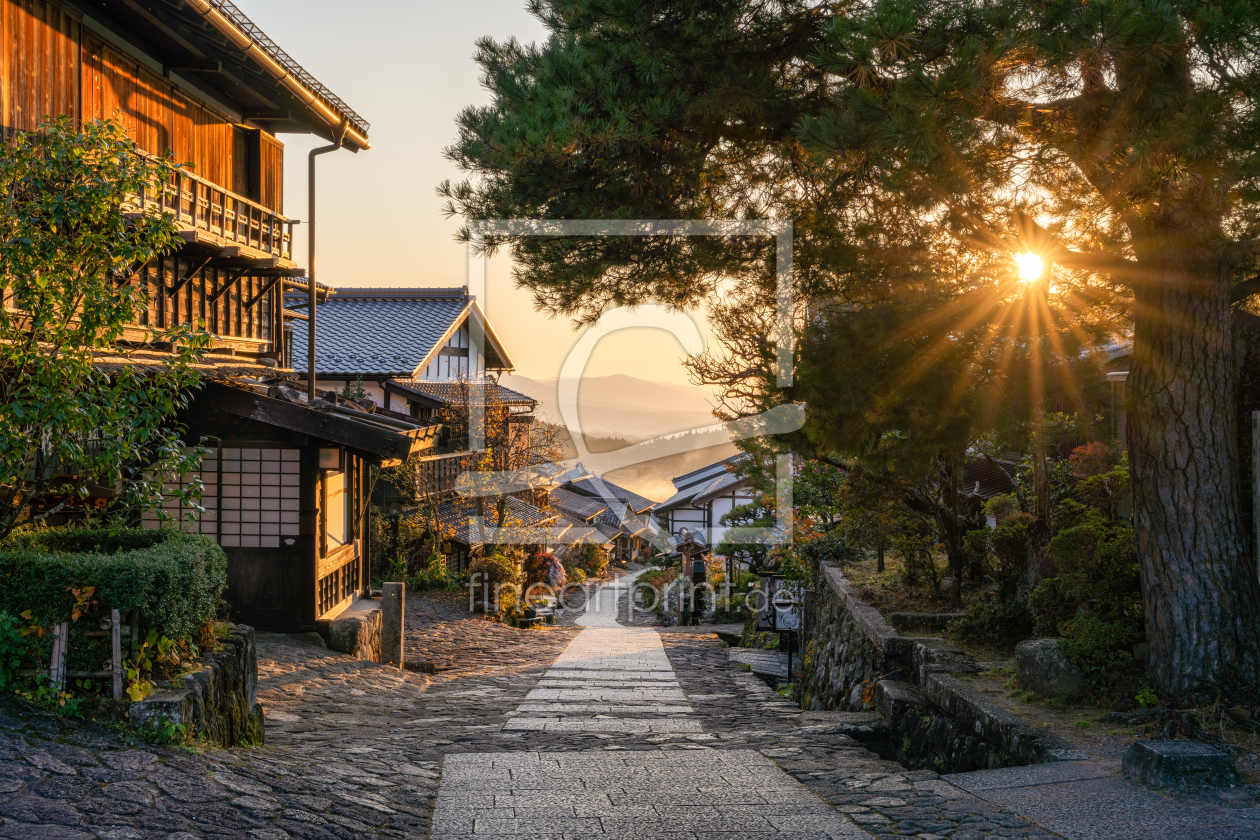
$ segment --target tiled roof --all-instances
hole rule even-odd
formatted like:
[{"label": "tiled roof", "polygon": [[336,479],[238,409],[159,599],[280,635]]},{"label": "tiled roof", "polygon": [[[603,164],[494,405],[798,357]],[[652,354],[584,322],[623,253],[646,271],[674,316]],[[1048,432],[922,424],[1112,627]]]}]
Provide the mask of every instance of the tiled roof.
[{"label": "tiled roof", "polygon": [[411,391],[418,395],[446,405],[463,405],[468,403],[470,397],[476,394],[478,390],[482,391],[480,398],[486,406],[500,405],[515,406],[523,405],[536,406],[537,401],[526,395],[492,382],[470,382],[409,379],[402,381],[394,379],[391,383],[400,390]]},{"label": "tiled roof", "polygon": [[[436,514],[444,536],[470,546],[481,545],[484,541],[483,534],[471,527],[469,521],[477,516],[477,500],[470,497],[456,496],[439,503]],[[553,521],[555,516],[515,497],[509,495],[506,499],[506,514],[503,528],[494,538],[501,541],[507,538],[542,542],[544,537],[530,532]],[[487,500],[485,511],[485,528],[494,528],[498,522],[493,500]],[[415,511],[407,517],[409,521],[419,523],[423,521],[423,511]]]},{"label": "tiled roof", "polygon": [[577,494],[561,488],[556,488],[549,493],[552,503],[563,513],[584,521],[596,516],[607,509],[607,505],[602,501]]},{"label": "tiled roof", "polygon": [[724,488],[730,484],[738,483],[738,477],[733,474],[732,469],[748,457],[744,452],[671,479],[677,491],[674,495],[657,507],[658,513],[677,508]]},{"label": "tiled roof", "polygon": [[1016,488],[1010,472],[1013,467],[986,460],[977,459],[966,461],[964,468],[964,490],[985,500],[997,496],[1014,492]]},{"label": "tiled roof", "polygon": [[582,545],[587,544],[606,545],[614,542],[617,537],[617,531],[595,523],[588,523],[578,518],[561,512],[558,525],[563,531],[559,537],[558,542],[570,545]]},{"label": "tiled roof", "polygon": [[[410,289],[366,290],[370,294],[362,295],[353,289],[339,289],[316,309],[316,348],[317,375],[363,375],[408,377],[464,316],[472,301],[461,290]],[[293,369],[303,372],[307,367],[307,321],[293,321]],[[296,310],[301,305],[295,302],[290,306]]]},{"label": "tiled roof", "polygon": [[747,483],[749,479],[745,476],[741,476],[733,472],[727,472],[726,474],[717,476],[701,487],[692,498],[692,503],[700,503],[708,498],[743,485]]},{"label": "tiled roof", "polygon": [[608,480],[591,475],[565,483],[564,488],[576,493],[593,498],[606,499],[610,496],[614,499],[628,504],[635,513],[641,513],[653,508],[657,503],[640,495],[619,486]]}]

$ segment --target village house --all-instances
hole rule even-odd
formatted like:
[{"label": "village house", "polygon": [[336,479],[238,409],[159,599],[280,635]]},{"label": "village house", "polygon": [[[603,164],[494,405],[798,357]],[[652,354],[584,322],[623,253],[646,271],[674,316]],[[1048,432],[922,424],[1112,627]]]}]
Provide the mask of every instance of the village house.
[{"label": "village house", "polygon": [[[192,167],[171,170],[164,190],[135,197],[138,205],[174,216],[181,238],[179,248],[137,268],[130,280],[150,302],[113,354],[102,354],[97,365],[104,372],[161,365],[166,349],[147,345],[152,330],[202,322],[213,337],[210,352],[195,366],[204,383],[182,416],[188,444],[204,443],[210,452],[197,476],[204,484],[201,519],[188,524],[177,500],[144,516],[142,524],[155,528],[179,523],[216,539],[228,555],[228,601],[234,619],[265,629],[290,632],[321,626],[363,594],[367,581],[366,491],[370,468],[404,460],[436,443],[436,424],[403,414],[371,413],[346,401],[312,401],[284,381],[292,378],[292,356],[285,338],[293,321],[307,317],[284,306],[284,292],[310,294],[311,288],[290,247],[295,220],[283,214],[283,133],[312,133],[353,152],[369,149],[367,122],[295,62],[228,0],[187,0],[181,3],[135,3],[128,0],[0,0],[0,120],[4,134],[34,130],[47,118],[63,115],[81,121],[119,117],[143,155],[165,156]],[[331,290],[316,286],[320,298]]]},{"label": "village house", "polygon": [[[316,306],[315,385],[318,393],[329,395],[359,388],[380,410],[426,423],[448,422],[435,446],[416,459],[415,488],[400,488],[383,481],[377,484],[375,503],[389,514],[424,528],[438,528],[448,572],[464,572],[478,548],[501,542],[524,543],[529,551],[549,551],[557,516],[539,506],[543,501],[536,492],[518,491],[506,497],[500,533],[496,498],[487,498],[479,508],[475,499],[459,494],[456,483],[463,472],[486,469],[484,451],[504,452],[507,456],[493,459],[496,469],[520,469],[527,466],[536,400],[497,383],[497,376],[514,368],[511,358],[474,297],[463,287],[446,288],[338,288]],[[291,333],[291,355],[298,370],[307,370],[307,323],[296,322]],[[471,438],[473,405],[482,407],[484,439],[479,450]],[[301,313],[307,306],[305,298],[296,294],[287,307]]]},{"label": "village house", "polygon": [[720,544],[727,529],[720,522],[721,517],[735,508],[753,502],[750,479],[737,473],[736,468],[749,456],[740,454],[670,479],[676,488],[675,494],[654,509],[661,526],[678,541],[689,537],[695,542],[712,547]]}]

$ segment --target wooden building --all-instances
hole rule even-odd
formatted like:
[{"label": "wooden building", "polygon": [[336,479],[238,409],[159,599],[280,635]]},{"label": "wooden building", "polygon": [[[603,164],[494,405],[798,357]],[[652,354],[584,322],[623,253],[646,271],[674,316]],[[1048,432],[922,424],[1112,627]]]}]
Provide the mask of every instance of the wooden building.
[{"label": "wooden building", "polygon": [[[215,538],[229,555],[228,600],[235,618],[265,629],[290,632],[321,626],[361,595],[367,585],[367,533],[363,520],[370,470],[434,446],[437,427],[431,421],[385,411],[373,412],[331,396],[314,404],[284,381],[294,379],[286,335],[292,322],[307,316],[284,307],[284,292],[308,292],[308,283],[290,248],[294,224],[283,208],[284,133],[313,133],[354,152],[368,148],[368,123],[293,60],[229,0],[0,0],[0,135],[31,131],[49,118],[65,115],[77,121],[119,117],[137,146],[137,153],[189,165],[171,168],[164,188],[136,200],[175,217],[181,235],[179,248],[139,268],[129,281],[143,290],[149,305],[123,339],[129,353],[99,358],[101,369],[162,364],[161,348],[142,348],[150,332],[204,319],[214,347],[196,367],[205,382],[182,418],[189,443],[205,442],[212,454],[200,467],[205,515],[186,526]],[[154,527],[182,520],[178,501],[143,518]]]},{"label": "wooden building", "polygon": [[[204,318],[218,348],[284,362],[282,334],[287,320],[280,298],[283,288],[307,288],[290,249],[294,222],[283,214],[283,132],[318,133],[355,151],[368,148],[368,124],[287,55],[228,0],[137,3],[127,0],[0,0],[0,134],[33,130],[46,119],[63,115],[84,121],[118,116],[143,153],[190,166],[172,173],[163,192],[140,197],[145,204],[176,216],[183,246],[139,269],[131,282],[145,289],[150,305],[136,326],[163,328]],[[144,341],[144,330],[136,329],[127,338]]]},{"label": "wooden building", "polygon": [[685,532],[695,535],[708,546],[716,546],[721,543],[728,527],[719,524],[721,517],[736,507],[754,501],[748,478],[739,475],[734,471],[748,455],[740,454],[671,479],[677,491],[672,497],[656,507],[655,512],[662,526],[677,540]]},{"label": "wooden building", "polygon": [[[483,452],[506,453],[506,459],[495,455],[493,469],[525,468],[537,400],[496,383],[498,374],[513,370],[513,362],[476,300],[465,288],[384,288],[337,288],[318,305],[315,364],[316,387],[323,392],[338,392],[352,385],[360,386],[379,411],[446,426],[436,444],[418,462],[414,488],[397,488],[384,481],[376,485],[376,504],[402,521],[440,530],[449,572],[464,572],[475,553],[486,543],[522,542],[533,550],[547,550],[558,517],[533,503],[539,500],[530,492],[517,492],[507,498],[503,534],[487,533],[492,515],[479,524],[475,501],[456,492],[457,479],[466,471],[484,468]],[[294,323],[291,355],[298,370],[307,369],[307,323]],[[484,436],[479,450],[470,436],[470,408],[480,404],[484,417]],[[288,308],[303,313],[308,303],[294,294]],[[424,504],[414,504],[418,494]]]}]

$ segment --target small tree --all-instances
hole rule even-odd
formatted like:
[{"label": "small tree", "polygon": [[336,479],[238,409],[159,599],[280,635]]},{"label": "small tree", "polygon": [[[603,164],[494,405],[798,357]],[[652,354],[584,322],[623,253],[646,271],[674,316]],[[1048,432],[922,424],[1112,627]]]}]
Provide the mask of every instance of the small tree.
[{"label": "small tree", "polygon": [[[98,365],[99,354],[127,355],[118,344],[146,304],[141,289],[128,283],[137,268],[174,246],[178,235],[173,219],[155,211],[123,212],[136,196],[161,190],[170,165],[140,155],[118,121],[96,121],[77,129],[68,118],[46,123],[35,133],[13,135],[0,153],[0,275],[6,306],[0,309],[0,538],[26,519],[32,501],[44,495],[60,494],[60,502],[32,518],[41,519],[86,496],[89,483],[120,488],[122,501],[134,508],[154,508],[163,500],[163,481],[192,467],[195,456],[185,456],[173,417],[198,379],[190,364],[205,343],[205,334],[188,325],[152,337],[175,349],[165,361],[138,369],[118,363],[107,372]],[[183,493],[195,497],[197,485]]]}]

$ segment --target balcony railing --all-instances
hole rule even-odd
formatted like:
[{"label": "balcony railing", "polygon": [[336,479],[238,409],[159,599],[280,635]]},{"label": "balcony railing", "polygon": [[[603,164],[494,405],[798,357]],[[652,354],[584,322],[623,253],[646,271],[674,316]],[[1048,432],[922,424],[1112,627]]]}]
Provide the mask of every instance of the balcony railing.
[{"label": "balcony railing", "polygon": [[183,169],[171,169],[160,191],[156,193],[142,193],[140,199],[145,208],[153,207],[175,216],[177,220],[196,230],[205,231],[231,244],[247,247],[278,259],[291,260],[291,239],[293,222],[280,214]]}]

